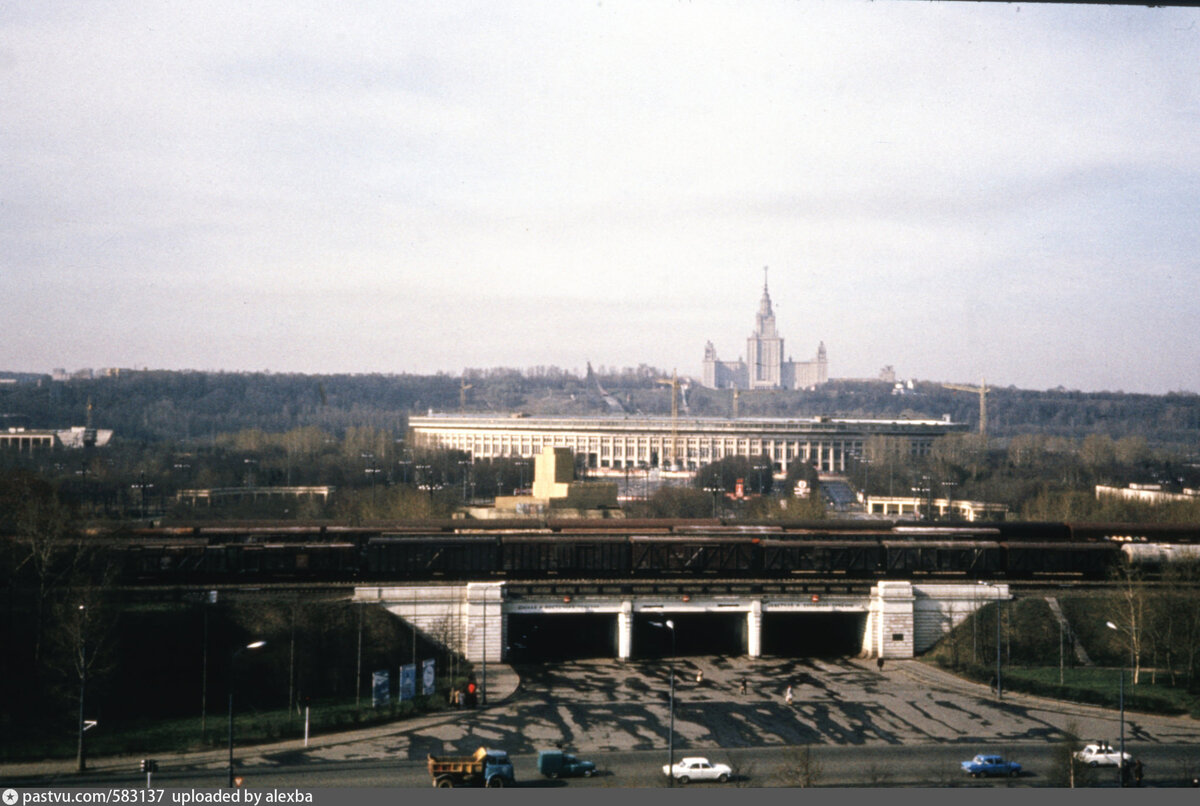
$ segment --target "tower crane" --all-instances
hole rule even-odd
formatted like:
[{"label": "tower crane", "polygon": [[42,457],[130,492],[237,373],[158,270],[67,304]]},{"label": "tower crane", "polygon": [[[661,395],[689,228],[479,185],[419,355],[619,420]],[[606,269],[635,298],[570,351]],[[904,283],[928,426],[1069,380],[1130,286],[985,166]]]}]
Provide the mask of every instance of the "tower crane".
[{"label": "tower crane", "polygon": [[942,384],[943,387],[950,390],[974,393],[979,395],[980,405],[980,427],[979,431],[980,435],[986,437],[987,425],[987,414],[986,399],[988,388],[986,384],[986,380],[981,378],[981,384],[977,388],[976,386],[952,384]]},{"label": "tower crane", "polygon": [[677,462],[677,441],[678,419],[678,392],[680,385],[677,375],[677,371],[673,370],[672,377],[668,379],[658,379],[656,383],[671,386],[671,453],[667,467],[674,468]]}]

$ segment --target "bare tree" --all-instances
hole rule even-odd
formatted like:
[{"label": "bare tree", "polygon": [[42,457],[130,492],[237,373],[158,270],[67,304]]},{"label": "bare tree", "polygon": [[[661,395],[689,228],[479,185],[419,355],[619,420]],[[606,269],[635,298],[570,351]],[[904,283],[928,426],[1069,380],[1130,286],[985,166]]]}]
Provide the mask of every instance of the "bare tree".
[{"label": "bare tree", "polygon": [[57,591],[74,573],[80,560],[77,534],[72,541],[72,533],[65,508],[54,497],[40,496],[29,496],[17,518],[17,542],[22,546],[23,554],[14,570],[18,575],[25,568],[33,576],[35,619],[33,660],[36,667],[41,660],[46,631],[47,611]]},{"label": "bare tree", "polygon": [[426,628],[430,638],[442,646],[445,650],[447,662],[444,671],[449,677],[453,678],[455,661],[461,656],[463,639],[459,623],[452,608],[447,608],[445,612]]},{"label": "bare tree", "polygon": [[1063,738],[1054,744],[1052,755],[1052,763],[1049,782],[1052,786],[1073,788],[1090,786],[1094,781],[1094,771],[1077,758],[1076,754],[1082,747],[1077,723],[1070,721],[1063,729]]},{"label": "bare tree", "polygon": [[1130,664],[1133,670],[1133,686],[1139,683],[1148,599],[1147,589],[1140,572],[1128,563],[1122,563],[1116,570],[1118,589],[1111,604],[1112,619],[1118,631],[1127,640],[1130,653]]},{"label": "bare tree", "polygon": [[779,770],[777,776],[784,786],[806,788],[815,786],[822,776],[823,769],[819,760],[815,758],[810,745],[806,744],[797,747],[789,754]]}]

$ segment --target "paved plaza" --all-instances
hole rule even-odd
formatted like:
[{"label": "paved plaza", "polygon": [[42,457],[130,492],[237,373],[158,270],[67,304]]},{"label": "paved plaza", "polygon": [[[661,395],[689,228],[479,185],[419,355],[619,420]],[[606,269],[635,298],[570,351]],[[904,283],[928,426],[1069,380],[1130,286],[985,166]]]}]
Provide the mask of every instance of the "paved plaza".
[{"label": "paved plaza", "polygon": [[[1000,703],[986,686],[970,683],[915,660],[887,661],[881,671],[873,661],[853,659],[798,659],[703,656],[676,659],[675,748],[680,752],[812,744],[843,747],[864,746],[903,748],[961,745],[968,756],[978,744],[997,749],[1053,741],[1072,725],[1085,740],[1118,739],[1118,711],[1007,693]],[[648,751],[666,747],[669,721],[667,660],[620,663],[612,658],[513,667],[488,664],[491,706],[470,711],[448,711],[382,726],[314,737],[307,748],[298,740],[238,749],[239,763],[251,768],[290,767],[312,761],[347,762],[408,759],[419,763],[428,754],[468,754],[482,744],[505,748],[512,755],[526,755],[556,744],[580,753]],[[1200,720],[1126,713],[1126,740],[1132,744],[1200,744]],[[159,756],[164,767],[222,770],[228,762],[224,749]],[[74,759],[6,765],[4,772],[12,777],[70,775]],[[92,771],[137,769],[136,758],[90,758]],[[795,701],[789,707],[783,694],[790,683]]]},{"label": "paved plaza", "polygon": [[[872,660],[750,659],[709,656],[676,661],[676,748],[733,748],[811,743],[843,745],[881,744],[908,745],[953,743],[1002,745],[1044,741],[1059,737],[1063,728],[1073,724],[1082,737],[1117,739],[1117,711],[1008,694],[999,703],[986,687],[968,683],[916,661],[888,661],[880,671]],[[649,750],[666,745],[668,721],[668,665],[666,661],[623,663],[601,659],[517,668],[521,685],[503,702],[464,718],[450,718],[362,740],[276,755],[265,752],[247,762],[294,761],[303,756],[330,761],[389,757],[423,759],[426,754],[468,753],[482,743],[503,747],[513,754],[526,754],[556,743],[579,752]],[[1126,741],[1151,743],[1200,742],[1200,722],[1186,717],[1164,717],[1127,713]],[[792,684],[795,704],[787,706],[783,692]]]}]

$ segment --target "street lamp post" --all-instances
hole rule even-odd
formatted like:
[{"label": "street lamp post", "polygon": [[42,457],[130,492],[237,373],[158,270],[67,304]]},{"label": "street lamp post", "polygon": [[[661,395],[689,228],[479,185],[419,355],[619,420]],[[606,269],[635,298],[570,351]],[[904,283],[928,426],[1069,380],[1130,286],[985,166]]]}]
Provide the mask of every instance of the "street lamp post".
[{"label": "street lamp post", "polygon": [[361,454],[363,459],[368,460],[369,466],[363,471],[370,476],[371,482],[371,492],[372,508],[374,509],[376,501],[375,490],[375,476],[379,471],[376,464],[375,453],[368,451]]},{"label": "street lamp post", "polygon": [[713,505],[712,508],[712,515],[713,519],[717,519],[717,494],[723,491],[721,487],[713,486],[709,486],[704,488],[705,491],[711,493]]},{"label": "street lamp post", "polygon": [[673,788],[674,780],[673,770],[674,762],[673,746],[674,732],[674,664],[676,651],[675,636],[675,627],[673,621],[668,619],[663,622],[648,622],[650,626],[668,629],[671,634],[672,645],[671,658],[669,665],[669,721],[668,744],[668,786]]},{"label": "street lamp post", "polygon": [[[921,475],[922,486],[912,486],[911,489],[918,497],[918,502],[921,497],[925,497],[928,501],[925,512],[925,520],[933,520],[932,513],[932,483],[928,475]],[[920,508],[919,502],[916,508]]]},{"label": "street lamp post", "polygon": [[[1123,691],[1124,667],[1122,666],[1119,673],[1119,699],[1120,721],[1120,731],[1118,769],[1118,784],[1121,788],[1125,786],[1125,745],[1124,741],[1125,729],[1125,725]],[[1111,629],[1119,632],[1119,628],[1111,621],[1107,621],[1106,626]]]},{"label": "street lamp post", "polygon": [[266,645],[266,641],[258,640],[239,648],[231,653],[229,662],[228,699],[228,780],[227,787],[234,788],[234,723],[233,718],[234,688],[234,666],[236,658],[244,651],[258,649]]},{"label": "street lamp post", "polygon": [[84,737],[86,726],[84,716],[84,708],[86,685],[87,666],[86,647],[86,626],[87,614],[85,605],[80,604],[78,608],[80,620],[79,663],[80,688],[79,701],[77,758],[77,772],[84,772],[86,768],[86,755]]},{"label": "street lamp post", "polygon": [[463,488],[462,495],[462,499],[465,503],[467,499],[468,486],[471,462],[470,460],[460,460],[458,463],[461,469],[462,482]]},{"label": "street lamp post", "polygon": [[996,657],[997,699],[1002,700],[1001,656],[1001,600],[997,596],[994,600],[995,606],[996,630]]},{"label": "street lamp post", "polygon": [[482,671],[479,695],[480,704],[487,706],[486,692],[487,688],[487,643],[488,589],[484,587],[483,594],[482,649]]}]

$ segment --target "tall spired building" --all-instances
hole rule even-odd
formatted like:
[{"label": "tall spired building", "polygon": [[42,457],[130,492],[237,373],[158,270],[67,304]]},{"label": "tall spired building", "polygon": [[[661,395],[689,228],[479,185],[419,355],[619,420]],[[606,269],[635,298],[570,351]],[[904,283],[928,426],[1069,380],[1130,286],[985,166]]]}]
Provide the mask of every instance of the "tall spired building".
[{"label": "tall spired building", "polygon": [[777,331],[764,267],[764,281],[763,292],[756,318],[754,332],[748,337],[745,358],[735,362],[719,360],[711,340],[705,346],[703,384],[710,388],[765,389],[788,389],[807,388],[826,383],[828,379],[826,350],[823,342],[819,343],[816,356],[813,360],[797,362],[788,357],[785,361],[784,341]]}]

